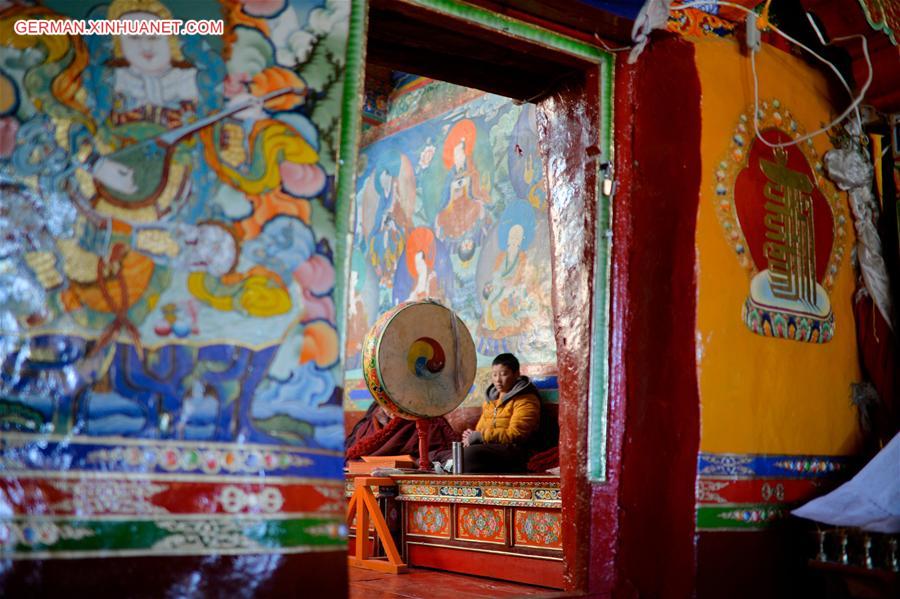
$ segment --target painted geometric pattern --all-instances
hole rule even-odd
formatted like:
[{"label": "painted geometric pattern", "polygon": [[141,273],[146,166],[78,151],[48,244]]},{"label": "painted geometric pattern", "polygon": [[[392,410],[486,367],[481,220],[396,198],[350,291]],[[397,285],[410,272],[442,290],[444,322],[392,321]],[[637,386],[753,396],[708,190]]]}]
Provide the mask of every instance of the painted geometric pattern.
[{"label": "painted geometric pattern", "polygon": [[450,507],[445,505],[414,504],[409,506],[407,521],[407,533],[413,535],[436,536],[446,538],[450,538]]},{"label": "painted geometric pattern", "polygon": [[698,477],[696,491],[696,521],[698,530],[742,530],[767,528],[789,515],[791,509],[826,492],[849,474],[855,462],[853,457],[732,454],[720,454],[700,453],[698,461]]},{"label": "painted geometric pattern", "polygon": [[461,506],[458,509],[458,518],[457,537],[464,540],[486,541],[504,543],[506,538],[506,525],[503,508],[476,508]]},{"label": "painted geometric pattern", "polygon": [[537,507],[558,508],[562,505],[558,479],[545,481],[523,480],[497,481],[469,480],[457,480],[440,485],[426,484],[421,479],[397,479],[399,490],[398,500],[418,502],[424,501],[446,503],[525,507]]},{"label": "painted geometric pattern", "polygon": [[561,549],[561,527],[560,523],[561,515],[557,512],[522,510],[516,510],[514,519],[515,525],[514,537],[516,545],[520,546],[524,545],[557,549]]},{"label": "painted geometric pattern", "polygon": [[776,455],[742,454],[725,454],[701,452],[698,457],[698,476],[716,476],[740,478],[768,477],[803,478],[820,477],[844,470],[855,463],[854,458],[847,456]]},{"label": "painted geometric pattern", "polygon": [[344,505],[341,486],[330,481],[306,484],[289,484],[280,479],[184,480],[149,480],[138,477],[79,477],[52,479],[21,473],[16,477],[0,478],[0,493],[9,512],[0,519],[0,557],[29,558],[149,554],[294,552],[339,549],[344,543],[345,527],[342,521]]},{"label": "painted geometric pattern", "polygon": [[255,518],[213,517],[200,518],[180,517],[159,517],[152,520],[122,520],[77,518],[62,520],[33,517],[0,521],[0,546],[4,557],[31,558],[141,554],[188,554],[209,553],[226,554],[272,552],[301,552],[321,550],[339,550],[344,544],[344,532],[340,519],[299,517],[285,513],[284,517]]},{"label": "painted geometric pattern", "polygon": [[735,530],[768,528],[776,522],[789,516],[789,511],[795,506],[788,506],[783,504],[769,505],[757,505],[748,504],[740,505],[707,507],[697,508],[697,528],[703,530]]}]

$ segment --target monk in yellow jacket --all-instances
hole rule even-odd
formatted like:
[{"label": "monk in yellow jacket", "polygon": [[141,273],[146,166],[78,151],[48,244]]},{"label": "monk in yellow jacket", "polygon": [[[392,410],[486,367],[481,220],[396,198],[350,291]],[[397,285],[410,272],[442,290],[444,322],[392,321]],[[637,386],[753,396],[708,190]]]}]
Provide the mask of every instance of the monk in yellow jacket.
[{"label": "monk in yellow jacket", "polygon": [[505,353],[497,356],[492,363],[492,384],[488,386],[481,416],[475,428],[464,431],[462,438],[464,447],[464,472],[469,473],[509,473],[525,471],[527,457],[527,442],[538,429],[540,423],[541,403],[537,390],[527,377],[521,375],[519,363],[513,354]]}]

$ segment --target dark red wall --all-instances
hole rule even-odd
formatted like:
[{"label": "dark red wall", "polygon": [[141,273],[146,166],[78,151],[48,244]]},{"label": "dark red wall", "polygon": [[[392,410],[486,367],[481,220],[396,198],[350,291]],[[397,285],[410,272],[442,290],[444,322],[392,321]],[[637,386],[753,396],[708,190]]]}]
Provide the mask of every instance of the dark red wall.
[{"label": "dark red wall", "polygon": [[[655,40],[641,56],[634,72],[631,106],[635,114],[631,136],[617,139],[617,149],[630,144],[630,162],[619,162],[623,180],[616,229],[628,222],[625,243],[619,244],[614,259],[618,276],[627,270],[626,294],[614,301],[627,303],[623,323],[626,335],[621,354],[625,399],[625,425],[620,466],[620,509],[618,591],[638,590],[642,596],[690,596],[694,580],[694,514],[696,461],[699,444],[699,397],[695,358],[695,313],[696,309],[695,232],[701,177],[700,132],[700,83],[695,64],[693,44],[672,38]],[[625,178],[630,165],[630,184]]]}]

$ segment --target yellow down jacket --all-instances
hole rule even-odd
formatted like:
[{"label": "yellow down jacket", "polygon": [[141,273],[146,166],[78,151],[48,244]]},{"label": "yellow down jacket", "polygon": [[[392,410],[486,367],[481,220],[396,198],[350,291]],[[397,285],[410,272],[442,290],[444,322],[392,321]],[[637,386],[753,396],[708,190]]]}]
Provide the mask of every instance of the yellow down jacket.
[{"label": "yellow down jacket", "polygon": [[509,392],[501,399],[495,386],[491,384],[486,391],[486,399],[482,407],[482,413],[476,426],[476,431],[481,433],[483,443],[524,444],[538,428],[540,423],[541,403],[537,390],[527,377],[521,376]]}]

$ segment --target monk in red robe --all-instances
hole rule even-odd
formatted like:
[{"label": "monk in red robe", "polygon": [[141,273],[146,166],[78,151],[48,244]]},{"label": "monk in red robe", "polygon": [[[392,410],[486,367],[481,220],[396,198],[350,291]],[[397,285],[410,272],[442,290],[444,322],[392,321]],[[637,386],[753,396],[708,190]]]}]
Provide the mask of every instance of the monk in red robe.
[{"label": "monk in red robe", "polygon": [[[393,416],[374,401],[363,418],[356,424],[348,436],[345,443],[346,451],[345,456],[347,460],[354,460],[366,456],[395,455],[410,455],[417,460],[419,456],[418,438],[415,421]],[[429,461],[442,461],[449,456],[452,441],[459,441],[460,437],[442,416],[431,420],[429,440]]]}]

